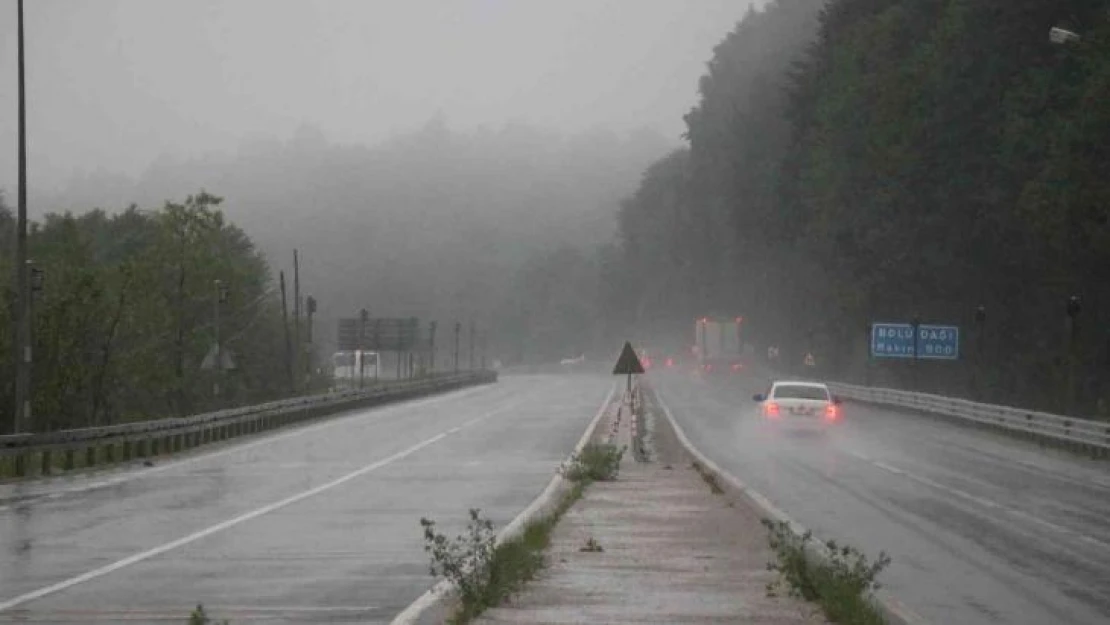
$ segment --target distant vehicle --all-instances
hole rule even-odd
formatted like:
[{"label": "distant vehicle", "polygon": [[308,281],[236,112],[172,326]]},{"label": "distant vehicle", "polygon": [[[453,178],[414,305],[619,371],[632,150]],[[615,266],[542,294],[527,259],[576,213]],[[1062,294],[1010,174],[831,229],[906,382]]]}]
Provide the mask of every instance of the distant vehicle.
[{"label": "distant vehicle", "polygon": [[821,425],[834,423],[841,419],[841,400],[833,395],[826,384],[810,382],[775,381],[766,393],[753,395],[753,400],[760,403],[762,415],[769,420],[803,424]]},{"label": "distant vehicle", "polygon": [[572,366],[582,364],[585,360],[584,354],[576,358],[566,358],[560,361],[560,364],[564,366]]},{"label": "distant vehicle", "polygon": [[694,351],[697,358],[699,371],[709,374],[739,374],[744,368],[743,348],[741,339],[742,317],[725,321],[715,320],[705,317],[698,320],[695,325],[695,342]]}]

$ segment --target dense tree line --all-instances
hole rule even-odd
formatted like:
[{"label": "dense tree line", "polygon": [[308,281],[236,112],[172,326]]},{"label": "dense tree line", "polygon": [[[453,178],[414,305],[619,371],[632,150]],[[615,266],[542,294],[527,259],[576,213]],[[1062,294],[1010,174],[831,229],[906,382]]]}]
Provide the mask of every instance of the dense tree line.
[{"label": "dense tree line", "polygon": [[[909,386],[1045,408],[1093,413],[1110,397],[1110,227],[1110,149],[1105,142],[1110,125],[1110,27],[1105,0],[775,0],[760,11],[752,10],[716,49],[700,84],[700,100],[687,117],[689,148],[669,154],[647,170],[638,191],[625,202],[620,213],[620,264],[628,290],[612,313],[634,318],[645,333],[666,328],[682,336],[694,316],[743,314],[754,346],[783,345],[793,366],[807,350],[817,353],[820,369],[843,379]],[[867,325],[876,320],[909,321],[916,316],[923,322],[959,324],[963,331],[963,360],[959,363],[868,362]],[[1066,300],[1074,295],[1082,301],[1073,340],[1067,326]],[[1061,45],[1049,42],[1053,25],[1077,32],[1080,40]],[[1069,389],[1075,389],[1078,404],[1069,407]],[[985,309],[985,322],[976,322],[977,307]]]},{"label": "dense tree line", "polygon": [[[81,215],[51,214],[30,226],[29,256],[44,274],[43,288],[33,297],[33,430],[100,425],[199,412],[229,405],[255,402],[288,394],[292,385],[286,363],[280,300],[267,265],[245,233],[225,220],[219,209],[220,198],[202,192],[152,211],[130,208],[112,215],[98,209]],[[6,303],[0,310],[0,418],[6,431],[11,423],[13,369],[11,359],[12,255],[0,257],[0,288]],[[215,342],[216,279],[227,286],[226,302],[221,306],[221,342],[236,368],[224,373],[220,397],[214,395],[215,372],[201,366]],[[14,249],[14,219],[11,210],[0,202],[0,249]]]}]

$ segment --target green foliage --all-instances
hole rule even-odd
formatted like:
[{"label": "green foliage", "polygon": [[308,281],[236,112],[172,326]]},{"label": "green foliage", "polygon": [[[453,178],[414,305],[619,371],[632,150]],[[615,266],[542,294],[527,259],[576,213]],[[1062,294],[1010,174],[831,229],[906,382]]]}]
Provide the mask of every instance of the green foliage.
[{"label": "green foliage", "polygon": [[430,571],[433,577],[446,579],[454,584],[459,601],[459,608],[449,621],[456,625],[466,624],[487,609],[501,604],[537,575],[545,564],[543,553],[550,543],[551,532],[568,509],[583,496],[584,484],[578,483],[564,495],[556,509],[549,515],[528,524],[520,536],[497,544],[492,522],[481,517],[479,509],[470,509],[466,532],[452,539],[437,531],[435,522],[425,518],[420,519],[425,541],[425,550],[431,557]]},{"label": "green foliage", "polygon": [[[188,622],[188,625],[216,625],[217,622],[210,618],[205,611],[202,605],[198,604],[194,610],[190,615]],[[229,620],[224,620],[219,622],[222,625],[229,625]]]},{"label": "green foliage", "polygon": [[762,523],[767,528],[769,543],[778,561],[767,564],[769,569],[780,574],[777,582],[768,585],[768,594],[777,594],[779,587],[785,586],[789,595],[818,603],[829,621],[848,625],[881,625],[884,621],[869,595],[880,587],[876,577],[890,564],[890,559],[884,552],[873,562],[855,548],[838,545],[831,541],[826,544],[829,555],[828,560],[822,561],[807,553],[807,545],[813,538],[808,532],[800,536],[794,533],[786,522],[763,519]]},{"label": "green foliage", "polygon": [[[283,349],[280,307],[265,261],[242,231],[226,222],[219,208],[221,198],[202,192],[179,203],[167,202],[161,210],[147,211],[132,207],[112,215],[98,209],[81,215],[50,214],[30,228],[29,255],[45,273],[45,286],[33,299],[33,429],[37,431],[90,426],[179,415],[279,397],[290,392],[282,369]],[[202,360],[215,343],[214,310],[217,278],[229,286],[229,300],[221,306],[221,343],[233,356],[237,369],[225,372],[220,398],[213,397],[214,371],[201,369]],[[6,381],[11,378],[11,319],[8,305],[0,309],[0,372]],[[9,427],[12,388],[0,387],[0,420]],[[11,280],[11,258],[0,258],[0,291],[7,293]],[[9,237],[10,213],[0,205],[0,237]]]},{"label": "green foliage", "polygon": [[[1103,3],[1086,0],[1012,0],[1001,11],[995,3],[966,0],[778,0],[748,14],[715,50],[700,85],[700,101],[686,117],[690,148],[668,155],[647,170],[639,190],[621,206],[619,271],[632,292],[611,314],[630,315],[645,333],[666,326],[687,337],[690,318],[705,315],[744,315],[747,334],[758,350],[776,344],[793,367],[811,350],[823,371],[849,381],[906,386],[915,375],[920,389],[1059,411],[1066,410],[1064,365],[1075,357],[1080,411],[1089,415],[1110,398],[1110,244],[1110,150],[1101,139],[1110,128],[1110,110],[1100,104],[1110,93],[1110,24]],[[964,326],[964,363],[912,368],[897,363],[866,373],[866,324],[879,319],[914,318]],[[1084,300],[1073,353],[1066,341],[1064,303],[1074,293]],[[1082,41],[1062,47],[1049,42],[1048,29],[1056,24],[1081,31]],[[982,304],[988,312],[984,333],[976,332],[974,310]]]},{"label": "green foliage", "polygon": [[614,445],[591,443],[585,446],[580,453],[574,453],[559,469],[561,475],[567,479],[576,482],[614,481],[619,473],[620,462],[627,447],[618,448]]}]

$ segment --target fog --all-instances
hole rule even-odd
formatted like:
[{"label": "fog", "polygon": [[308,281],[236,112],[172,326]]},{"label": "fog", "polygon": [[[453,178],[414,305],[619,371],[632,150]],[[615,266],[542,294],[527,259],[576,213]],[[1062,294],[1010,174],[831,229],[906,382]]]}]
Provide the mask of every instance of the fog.
[{"label": "fog", "polygon": [[[676,141],[682,130],[681,115],[694,103],[696,81],[713,46],[746,10],[748,4],[727,0],[701,0],[691,3],[668,0],[334,0],[323,2],[281,0],[34,0],[26,8],[31,185],[36,192],[60,186],[74,173],[98,171],[138,175],[161,156],[199,156],[214,151],[232,151],[250,139],[290,137],[301,124],[315,126],[332,142],[371,144],[418,127],[438,113],[464,130],[516,121],[570,134],[597,127],[618,131],[648,127]],[[0,143],[15,146],[15,0],[5,0],[0,25],[0,74],[9,88],[0,89]],[[0,187],[14,184],[15,150],[0,151]]]},{"label": "fog", "polygon": [[[320,333],[325,344],[333,337],[333,320],[368,306],[372,314],[477,320],[481,326],[510,326],[521,358],[531,332],[546,333],[549,349],[579,350],[565,338],[592,308],[568,300],[595,296],[597,249],[614,239],[618,201],[634,191],[647,164],[682,143],[683,115],[696,102],[698,81],[713,48],[749,7],[731,0],[702,0],[695,5],[669,0],[443,0],[295,2],[291,1],[39,0],[26,5],[30,212],[35,217],[49,212],[148,207],[204,189],[226,199],[222,209],[259,245],[273,268],[289,270],[294,249],[301,251],[303,291],[320,300]],[[14,2],[5,2],[7,14],[0,23],[0,73],[15,83]],[[0,90],[0,143],[16,145],[14,88]],[[0,151],[0,187],[10,199],[15,195],[15,150]],[[564,309],[559,322],[535,319],[545,300]],[[537,290],[525,306],[511,295],[524,283]],[[551,272],[561,285],[545,283]]]}]

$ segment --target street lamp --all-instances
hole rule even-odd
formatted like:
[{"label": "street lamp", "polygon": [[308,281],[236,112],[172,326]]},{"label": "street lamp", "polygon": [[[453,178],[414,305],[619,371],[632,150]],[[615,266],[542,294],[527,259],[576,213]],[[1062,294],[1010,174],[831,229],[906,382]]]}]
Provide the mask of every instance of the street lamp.
[{"label": "street lamp", "polygon": [[24,21],[24,0],[17,0],[17,90],[18,112],[17,118],[18,140],[18,190],[15,262],[13,267],[16,290],[13,320],[14,340],[12,344],[15,373],[13,422],[13,434],[25,431],[30,427],[31,409],[30,377],[32,365],[32,347],[30,337],[30,295],[26,262],[28,245],[27,206],[26,119]]}]

